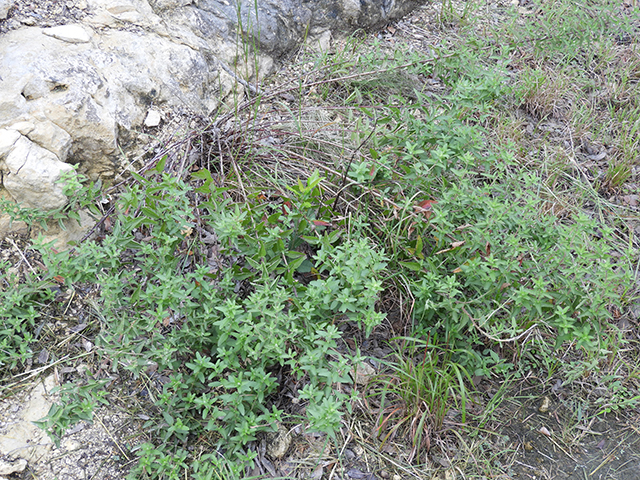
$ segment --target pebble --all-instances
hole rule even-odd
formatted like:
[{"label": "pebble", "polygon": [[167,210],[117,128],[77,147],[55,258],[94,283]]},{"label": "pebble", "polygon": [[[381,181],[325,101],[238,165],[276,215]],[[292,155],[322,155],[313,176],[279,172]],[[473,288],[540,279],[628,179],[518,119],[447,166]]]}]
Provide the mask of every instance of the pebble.
[{"label": "pebble", "polygon": [[148,113],[144,121],[144,125],[147,127],[155,127],[159,125],[161,121],[161,115],[159,111],[151,109]]}]

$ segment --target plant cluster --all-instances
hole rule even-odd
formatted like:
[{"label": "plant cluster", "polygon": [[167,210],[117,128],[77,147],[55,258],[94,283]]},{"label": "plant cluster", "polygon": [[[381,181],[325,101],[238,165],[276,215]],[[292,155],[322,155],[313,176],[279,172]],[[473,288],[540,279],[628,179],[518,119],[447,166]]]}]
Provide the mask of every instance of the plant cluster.
[{"label": "plant cluster", "polygon": [[[169,374],[156,403],[162,413],[162,422],[151,421],[148,426],[165,443],[208,432],[216,437],[227,458],[252,459],[242,448],[261,432],[273,430],[284,412],[269,403],[280,387],[276,377],[283,371],[301,383],[296,394],[305,407],[310,427],[331,433],[339,426],[341,413],[348,404],[348,395],[335,389],[337,383],[349,384],[350,358],[337,352],[338,322],[354,321],[369,332],[385,318],[375,310],[377,297],[382,288],[381,274],[385,266],[385,256],[364,238],[342,240],[339,230],[328,231],[330,208],[323,199],[319,175],[288,189],[288,195],[270,202],[258,199],[242,208],[225,200],[206,169],[194,174],[200,185],[195,188],[164,172],[164,161],[147,177],[136,175],[137,183],[120,195],[112,222],[112,233],[100,241],[85,242],[72,251],[54,252],[45,245],[40,246],[49,275],[64,279],[65,286],[96,281],[101,289],[102,333],[96,343],[116,362],[137,376],[152,369]],[[211,235],[208,230],[216,233],[222,265],[214,268],[207,260],[206,244],[200,243],[200,235]],[[57,434],[65,427],[59,421],[64,412],[54,410],[44,424]],[[153,473],[143,460],[139,471],[159,476],[161,468]],[[138,451],[143,456],[155,450],[144,447]],[[309,281],[302,276],[312,270],[314,279]]]},{"label": "plant cluster", "polygon": [[[151,440],[136,447],[139,461],[129,478],[241,478],[256,454],[252,444],[281,422],[295,420],[335,438],[343,417],[360,394],[348,372],[360,361],[358,350],[347,354],[341,343],[346,325],[368,337],[386,320],[385,304],[397,305],[406,337],[391,340],[396,355],[382,361],[382,370],[365,397],[377,407],[375,432],[382,445],[404,435],[411,446],[408,461],[420,462],[455,417],[465,423],[477,378],[519,378],[532,368],[544,370],[545,383],[561,374],[568,384],[617,356],[624,342],[610,321],[633,300],[637,238],[619,241],[625,216],[604,201],[601,193],[622,189],[631,176],[640,123],[618,98],[627,96],[637,70],[620,79],[621,92],[610,92],[603,102],[611,114],[607,128],[586,123],[588,90],[602,87],[571,76],[586,65],[605,72],[614,57],[610,29],[629,30],[625,22],[593,13],[610,7],[587,4],[583,10],[562,2],[537,6],[544,22],[523,25],[514,11],[509,22],[482,38],[471,32],[427,58],[417,52],[387,51],[378,41],[370,54],[358,54],[360,41],[353,40],[333,58],[321,56],[308,84],[278,91],[300,93],[299,112],[277,105],[285,119],[279,124],[265,119],[259,95],[216,121],[192,142],[216,155],[179,170],[164,156],[145,174],[135,174],[113,202],[105,235],[61,253],[39,244],[44,269],[18,283],[7,276],[0,290],[0,364],[13,369],[33,355],[30,348],[40,329],[38,306],[56,296],[50,286],[72,290],[82,284],[98,284],[100,329],[95,342],[116,371],[120,368],[157,385],[156,414],[145,426]],[[537,125],[552,120],[580,132],[585,155],[599,159],[587,139],[610,137],[616,160],[608,171],[592,176],[577,164],[574,153],[557,148],[549,159],[545,135],[529,141],[509,115],[515,110]],[[104,401],[97,378],[61,389],[63,399],[40,424],[58,439],[73,420],[90,418],[91,407]],[[638,396],[628,378],[616,373],[605,380],[614,394],[595,403],[599,414],[636,404]],[[441,25],[473,26],[470,11],[445,2],[440,17]],[[69,209],[91,205],[99,190],[93,184],[72,199]],[[506,388],[502,386],[478,422],[484,426]],[[37,213],[12,207],[13,218],[37,221]],[[210,448],[198,458],[188,446],[204,438]],[[319,112],[305,101],[332,103],[331,113]],[[556,352],[570,350],[574,362],[561,362]],[[296,408],[278,403],[283,396],[295,398]],[[596,38],[602,48],[594,53],[585,47]],[[53,213],[56,219],[69,215],[67,210]],[[509,40],[497,45],[497,34]]]}]

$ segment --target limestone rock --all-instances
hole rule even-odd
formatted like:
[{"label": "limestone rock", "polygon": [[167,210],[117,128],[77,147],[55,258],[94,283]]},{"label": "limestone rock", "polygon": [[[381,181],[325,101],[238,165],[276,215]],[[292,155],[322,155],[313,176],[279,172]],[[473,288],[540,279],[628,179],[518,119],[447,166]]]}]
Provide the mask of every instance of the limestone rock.
[{"label": "limestone rock", "polygon": [[[12,143],[10,150],[0,147],[0,151],[8,151],[4,156],[0,157],[3,182],[4,187],[15,201],[26,207],[37,208],[45,210],[52,210],[64,206],[67,202],[67,198],[64,194],[62,185],[56,182],[61,178],[62,174],[73,170],[72,166],[59,161],[55,154],[31,142],[28,138],[13,130],[0,129],[0,146],[11,143],[16,133],[20,136]],[[6,136],[7,140],[2,140]]]},{"label": "limestone rock", "polygon": [[11,7],[13,4],[13,0],[0,0],[0,19],[5,19],[7,16],[8,11]]},{"label": "limestone rock", "polygon": [[[67,2],[64,9],[52,0],[37,2],[19,2],[0,0],[0,18],[6,17],[10,7],[12,17],[3,25],[10,30],[0,37],[0,129],[4,129],[0,141],[0,152],[6,148],[1,165],[3,173],[0,195],[44,209],[57,208],[67,202],[55,182],[69,167],[65,162],[79,166],[78,171],[93,180],[108,180],[121,173],[129,162],[122,157],[135,145],[141,126],[158,126],[161,119],[149,112],[160,111],[188,115],[208,116],[236,92],[241,95],[246,85],[271,73],[281,57],[310,37],[323,52],[328,48],[332,33],[376,26],[402,15],[419,4],[420,0],[289,0],[249,2],[236,0],[86,0]],[[53,23],[44,14],[56,11]]]},{"label": "limestone rock", "polygon": [[4,476],[9,475],[16,473],[22,472],[25,470],[28,463],[25,459],[21,459],[12,462],[0,459],[0,475]]},{"label": "limestone rock", "polygon": [[14,147],[16,143],[21,137],[21,135],[19,131],[12,129],[0,129],[0,161],[9,154]]},{"label": "limestone rock", "polygon": [[91,39],[91,35],[87,30],[87,29],[79,25],[63,25],[61,26],[53,27],[42,30],[44,34],[63,41],[71,43],[88,43]]},{"label": "limestone rock", "polygon": [[5,421],[6,429],[0,430],[0,452],[12,459],[23,459],[27,461],[31,461],[39,458],[52,448],[52,443],[45,433],[32,423],[46,416],[53,402],[49,392],[56,386],[55,376],[51,375],[33,389],[21,406],[20,410],[15,413],[11,421]]},{"label": "limestone rock", "polygon": [[[86,210],[80,210],[78,213],[80,220],[79,224],[75,219],[67,219],[62,222],[62,226],[57,222],[51,224],[45,232],[39,226],[35,226],[35,235],[41,235],[40,240],[43,244],[52,242],[52,247],[59,252],[70,248],[69,244],[72,242],[76,243],[80,241],[95,224],[96,220]],[[1,237],[1,227],[0,225],[0,239]]]},{"label": "limestone rock", "polygon": [[65,161],[72,143],[71,136],[64,130],[45,118],[42,122],[37,120],[20,122],[11,126],[11,128],[18,131],[23,135],[27,137],[33,142],[55,154],[59,160]]}]

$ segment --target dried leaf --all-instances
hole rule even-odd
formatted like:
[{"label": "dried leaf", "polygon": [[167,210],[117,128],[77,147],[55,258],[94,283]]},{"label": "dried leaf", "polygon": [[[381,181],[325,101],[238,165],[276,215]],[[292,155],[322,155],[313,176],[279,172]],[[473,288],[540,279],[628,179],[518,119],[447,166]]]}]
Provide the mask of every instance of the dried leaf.
[{"label": "dried leaf", "polygon": [[462,241],[458,242],[452,242],[450,248],[444,249],[437,252],[436,253],[436,254],[440,254],[448,252],[453,250],[456,248],[461,246],[465,244],[465,241]]},{"label": "dried leaf", "polygon": [[314,480],[319,480],[322,478],[323,472],[323,467],[320,465],[314,470],[310,476],[311,479]]},{"label": "dried leaf", "polygon": [[438,202],[434,200],[424,200],[414,207],[414,209],[418,212],[423,212],[426,218],[429,219],[433,213],[432,211],[433,205],[437,204]]},{"label": "dried leaf", "polygon": [[92,350],[93,346],[92,342],[89,341],[85,339],[82,340],[83,348],[84,348],[86,352],[90,352]]},{"label": "dried leaf", "polygon": [[82,323],[70,328],[70,332],[73,333],[78,333],[87,328],[87,324],[83,323]]},{"label": "dried leaf", "polygon": [[548,437],[551,437],[551,432],[544,426],[539,429],[539,433],[540,433]]},{"label": "dried leaf", "polygon": [[333,225],[329,222],[328,222],[321,220],[312,220],[312,223],[317,226],[330,226]]},{"label": "dried leaf", "polygon": [[272,462],[266,458],[261,456],[260,461],[263,467],[270,473],[272,477],[276,477],[276,471]]}]

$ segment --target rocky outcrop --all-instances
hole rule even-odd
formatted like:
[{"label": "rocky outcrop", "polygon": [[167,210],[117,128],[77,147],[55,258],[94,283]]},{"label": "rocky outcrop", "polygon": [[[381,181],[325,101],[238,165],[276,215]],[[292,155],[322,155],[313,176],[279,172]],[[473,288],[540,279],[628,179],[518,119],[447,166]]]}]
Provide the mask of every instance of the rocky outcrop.
[{"label": "rocky outcrop", "polygon": [[163,113],[209,115],[216,110],[231,92],[241,90],[272,70],[281,57],[308,38],[327,38],[328,32],[379,25],[405,13],[418,3],[414,0],[261,0],[255,2],[238,2],[230,0],[0,0],[0,171],[1,175],[0,198],[9,197],[25,206],[46,209],[58,208],[66,202],[59,179],[74,166],[92,179],[108,179],[120,171],[128,143],[135,142],[137,131],[161,125]]}]

